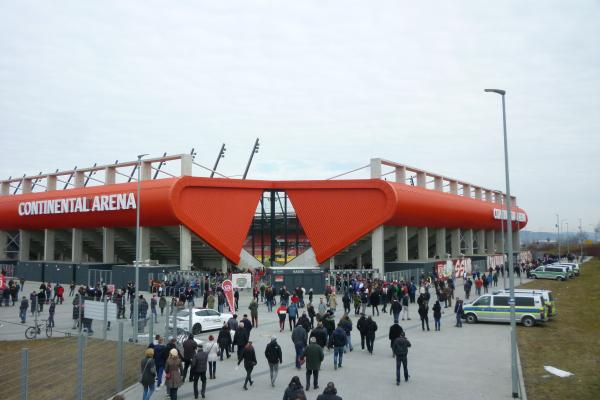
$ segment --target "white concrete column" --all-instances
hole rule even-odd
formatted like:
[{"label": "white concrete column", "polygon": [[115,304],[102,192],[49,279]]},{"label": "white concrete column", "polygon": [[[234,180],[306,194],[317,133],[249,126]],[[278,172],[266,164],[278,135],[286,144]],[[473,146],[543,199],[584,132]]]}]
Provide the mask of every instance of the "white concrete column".
[{"label": "white concrete column", "polygon": [[421,187],[426,188],[426,184],[427,176],[425,172],[417,172],[417,186]]},{"label": "white concrete column", "polygon": [[228,262],[226,258],[224,257],[222,257],[221,260],[221,272],[224,274],[228,273],[227,272],[228,266]]},{"label": "white concrete column", "polygon": [[402,166],[395,168],[395,181],[398,183],[406,184],[406,167]]},{"label": "white concrete column", "polygon": [[190,154],[183,154],[181,158],[181,175],[184,176],[191,176],[192,174],[193,160],[193,156]]},{"label": "white concrete column", "polygon": [[494,254],[496,253],[495,244],[495,231],[493,230],[487,230],[486,233],[486,250],[488,254]]},{"label": "white concrete column", "polygon": [[450,193],[453,194],[458,194],[458,185],[457,181],[450,181]]},{"label": "white concrete column", "polygon": [[[30,231],[19,229],[19,236],[20,239],[19,244],[19,261],[26,261],[30,260],[30,251],[31,233]],[[31,193],[32,189],[32,179],[24,179],[21,184],[22,192],[24,194]]]},{"label": "white concrete column", "polygon": [[[0,231],[0,260],[9,258],[8,257],[7,251],[8,232],[4,231]],[[2,182],[0,186],[0,195],[5,196],[10,194],[10,184],[7,182]]]},{"label": "white concrete column", "polygon": [[384,258],[384,227],[379,225],[373,232],[371,237],[372,243],[372,250],[371,248],[372,256],[372,269],[378,269],[381,274],[385,273]]},{"label": "white concrete column", "polygon": [[447,250],[446,247],[446,229],[444,228],[439,228],[437,229],[436,230],[436,255],[441,259],[446,259]]},{"label": "white concrete column", "polygon": [[418,256],[419,260],[429,260],[429,233],[427,227],[418,228]]},{"label": "white concrete column", "polygon": [[404,227],[398,227],[396,230],[396,239],[397,257],[397,261],[404,262],[408,261],[408,229],[405,225]]},{"label": "white concrete column", "polygon": [[486,254],[485,235],[485,230],[477,230],[476,233],[476,238],[478,245],[478,246],[476,254],[480,255],[484,255]]},{"label": "white concrete column", "polygon": [[451,255],[454,259],[455,258],[459,257],[461,252],[460,245],[460,229],[456,228],[458,229],[451,229],[450,231],[451,243]]},{"label": "white concrete column", "polygon": [[475,190],[475,198],[481,200],[483,195],[482,188],[478,187],[476,187]]},{"label": "white concrete column", "polygon": [[[111,264],[116,262],[115,251],[115,229],[111,228],[103,227],[102,232],[103,237],[102,262],[107,264]],[[105,177],[104,179],[105,185],[111,185],[116,183],[116,167],[106,167],[104,171]]]},{"label": "white concrete column", "polygon": [[192,235],[190,230],[184,226],[180,224],[180,247],[179,252],[180,254],[179,259],[180,269],[187,271],[191,270],[192,260]]},{"label": "white concrete column", "polygon": [[443,179],[440,177],[435,177],[434,180],[434,189],[438,191],[443,191]]},{"label": "white concrete column", "polygon": [[[151,227],[146,227],[140,226],[140,255],[141,261],[145,261],[150,259],[151,255]],[[141,181],[148,180],[152,179],[152,162],[143,161],[141,164],[140,177]],[[143,208],[140,209],[141,214],[143,214]],[[143,193],[141,196],[143,197]]]},{"label": "white concrete column", "polygon": [[[79,228],[73,228],[72,231],[72,248],[71,261],[74,263],[81,263],[83,260],[83,230]],[[76,171],[74,175],[74,187],[79,188],[83,187],[85,178],[85,173],[81,171]]]},{"label": "white concrete column", "polygon": [[363,267],[363,262],[362,255],[358,255],[356,259],[357,267],[358,269],[362,269]]},{"label": "white concrete column", "polygon": [[[50,229],[44,229],[44,249],[43,260],[48,261],[53,261],[55,258],[55,231]],[[57,184],[57,177],[53,175],[49,175],[46,179],[46,191],[52,191],[56,190]]]},{"label": "white concrete column", "polygon": [[329,269],[331,270],[335,270],[335,256],[329,259]]},{"label": "white concrete column", "polygon": [[474,254],[473,243],[473,238],[474,234],[472,229],[468,229],[464,231],[465,251],[465,255],[469,256]]},{"label": "white concrete column", "polygon": [[463,196],[466,197],[471,198],[471,185],[467,184],[463,184]]},{"label": "white concrete column", "polygon": [[370,175],[371,179],[381,179],[382,167],[380,158],[372,158],[370,161]]}]

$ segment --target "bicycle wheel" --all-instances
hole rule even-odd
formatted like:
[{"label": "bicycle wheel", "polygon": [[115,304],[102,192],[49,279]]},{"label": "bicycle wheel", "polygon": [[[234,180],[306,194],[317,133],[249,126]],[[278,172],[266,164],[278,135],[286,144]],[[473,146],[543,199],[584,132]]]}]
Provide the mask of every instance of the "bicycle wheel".
[{"label": "bicycle wheel", "polygon": [[48,326],[46,326],[46,335],[48,338],[52,337],[52,327]]},{"label": "bicycle wheel", "polygon": [[28,327],[25,332],[25,337],[28,339],[33,339],[35,336],[35,327]]}]

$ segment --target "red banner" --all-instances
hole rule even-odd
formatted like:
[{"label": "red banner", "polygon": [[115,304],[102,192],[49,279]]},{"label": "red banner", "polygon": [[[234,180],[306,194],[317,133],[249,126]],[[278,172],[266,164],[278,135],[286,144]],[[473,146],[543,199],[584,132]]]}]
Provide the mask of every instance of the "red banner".
[{"label": "red banner", "polygon": [[229,306],[230,312],[234,312],[235,308],[234,302],[233,285],[231,280],[224,280],[222,284],[222,288],[227,301]]}]

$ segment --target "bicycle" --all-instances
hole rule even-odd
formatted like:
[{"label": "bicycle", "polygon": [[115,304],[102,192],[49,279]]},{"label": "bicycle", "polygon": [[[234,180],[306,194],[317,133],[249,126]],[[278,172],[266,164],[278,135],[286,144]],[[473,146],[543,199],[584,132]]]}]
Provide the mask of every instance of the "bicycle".
[{"label": "bicycle", "polygon": [[46,336],[48,338],[52,337],[52,327],[48,325],[48,321],[44,321],[44,322],[37,323],[37,326],[31,326],[26,329],[25,333],[25,337],[28,339],[32,339],[36,337],[41,335],[41,331],[45,326],[45,330]]}]

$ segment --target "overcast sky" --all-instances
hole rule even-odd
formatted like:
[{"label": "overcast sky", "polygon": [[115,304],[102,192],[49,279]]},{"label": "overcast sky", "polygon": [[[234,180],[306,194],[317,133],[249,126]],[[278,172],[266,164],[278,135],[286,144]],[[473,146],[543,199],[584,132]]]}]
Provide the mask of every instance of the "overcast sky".
[{"label": "overcast sky", "polygon": [[[262,144],[250,171],[249,178],[296,179],[323,179],[366,164],[371,157],[382,157],[504,191],[501,108],[500,96],[482,92],[487,86],[506,89],[512,191],[530,217],[528,229],[553,231],[557,212],[573,231],[582,217],[585,231],[600,220],[600,1],[465,1],[437,2],[381,1],[76,1],[0,1],[0,178],[136,158],[137,154],[185,153],[196,147],[198,163],[212,165],[222,142],[229,148],[218,170],[228,175],[241,174],[256,136]],[[359,173],[348,177],[368,177]]]}]

